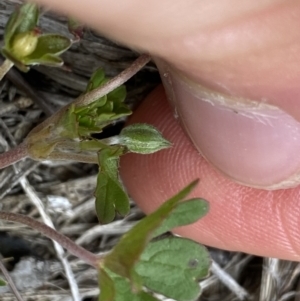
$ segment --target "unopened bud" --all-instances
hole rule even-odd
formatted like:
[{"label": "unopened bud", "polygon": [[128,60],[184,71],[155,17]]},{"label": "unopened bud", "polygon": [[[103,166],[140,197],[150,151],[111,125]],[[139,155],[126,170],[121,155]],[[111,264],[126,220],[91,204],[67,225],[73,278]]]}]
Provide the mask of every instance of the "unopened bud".
[{"label": "unopened bud", "polygon": [[171,143],[162,137],[161,133],[154,127],[150,125],[146,124],[133,124],[124,128],[119,135],[119,138],[122,145],[126,146],[128,150],[135,153],[146,154],[150,154],[169,147],[171,146]]},{"label": "unopened bud", "polygon": [[34,32],[23,32],[25,33],[20,33],[16,35],[13,41],[12,46],[12,52],[18,57],[25,57],[31,54],[36,48],[38,41],[38,37],[36,33]]}]

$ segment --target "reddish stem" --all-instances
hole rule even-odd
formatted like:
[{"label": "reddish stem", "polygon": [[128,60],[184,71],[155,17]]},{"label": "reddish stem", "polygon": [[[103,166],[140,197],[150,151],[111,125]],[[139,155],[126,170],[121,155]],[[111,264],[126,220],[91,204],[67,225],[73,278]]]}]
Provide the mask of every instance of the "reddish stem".
[{"label": "reddish stem", "polygon": [[10,150],[4,153],[1,153],[0,156],[0,169],[4,168],[19,161],[28,157],[28,151],[27,146],[25,143],[21,143],[21,144]]},{"label": "reddish stem", "polygon": [[32,218],[22,215],[10,212],[0,211],[0,219],[16,222],[26,225],[38,231],[42,234],[51,239],[57,242],[64,248],[72,254],[77,257],[81,259],[88,264],[98,269],[99,268],[100,258],[96,255],[90,252],[77,244],[67,237],[46,225]]}]

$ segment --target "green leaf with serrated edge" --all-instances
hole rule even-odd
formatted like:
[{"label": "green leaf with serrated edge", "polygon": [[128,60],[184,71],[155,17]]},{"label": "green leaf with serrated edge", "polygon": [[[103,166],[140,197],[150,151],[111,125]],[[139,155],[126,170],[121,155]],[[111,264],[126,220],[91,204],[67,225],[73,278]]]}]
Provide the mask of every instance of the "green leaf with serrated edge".
[{"label": "green leaf with serrated edge", "polygon": [[194,198],[196,199],[191,199],[184,202],[179,203],[170,216],[164,220],[162,224],[154,233],[153,238],[169,231],[174,228],[194,223],[195,222],[207,214],[209,210],[209,204],[205,199]]},{"label": "green leaf with serrated edge", "polygon": [[10,48],[11,46],[12,40],[15,34],[21,33],[24,32],[31,31],[35,28],[38,21],[39,13],[38,7],[34,4],[28,3],[22,5],[13,12],[10,17],[6,25],[5,30],[4,37],[5,47]]},{"label": "green leaf with serrated edge", "polygon": [[28,56],[21,60],[27,65],[42,65],[50,67],[60,67],[64,64],[63,60],[59,57],[55,55],[50,54],[46,54],[42,56],[42,57],[34,59],[30,59]]},{"label": "green leaf with serrated edge", "polygon": [[97,185],[95,194],[96,200],[96,210],[98,219],[100,223],[109,223],[115,218],[115,210],[122,215],[127,215],[130,209],[129,199],[127,194],[120,183],[118,177],[118,166],[119,158],[123,153],[123,148],[116,146],[108,147],[99,151],[98,156],[99,166],[100,168],[97,180]]},{"label": "green leaf with serrated edge", "polygon": [[128,279],[121,277],[102,267],[100,269],[100,276],[99,280],[100,286],[100,292],[99,301],[155,301],[159,300],[147,292],[141,291],[137,292],[133,291],[128,280]]},{"label": "green leaf with serrated edge", "polygon": [[6,286],[7,284],[5,280],[4,282],[4,280],[0,278],[0,286]]},{"label": "green leaf with serrated edge", "polygon": [[132,281],[132,274],[134,266],[139,259],[141,254],[152,237],[154,232],[172,212],[180,201],[189,194],[192,189],[197,185],[198,181],[194,181],[176,195],[163,204],[162,204],[160,208],[153,213],[147,216],[122,237],[118,244],[113,249],[110,254],[105,257],[104,262],[105,267],[109,269],[115,273]]},{"label": "green leaf with serrated edge", "polygon": [[120,144],[121,144],[127,147],[129,151],[136,153],[145,154],[150,154],[171,146],[170,142],[163,138],[160,132],[154,127],[150,125],[146,124],[133,124],[124,128],[119,135],[120,140]]},{"label": "green leaf with serrated edge", "polygon": [[27,58],[28,61],[35,61],[39,59],[41,59],[47,54],[51,54],[57,56],[59,55],[68,49],[72,44],[70,39],[61,35],[55,34],[45,34],[38,37],[38,42],[36,48]]},{"label": "green leaf with serrated edge", "polygon": [[172,237],[150,243],[142,254],[140,259],[135,268],[142,279],[145,286],[152,290],[165,296],[180,301],[189,301],[196,300],[200,294],[200,290],[198,281],[208,275],[210,266],[210,257],[208,252],[205,247],[189,239],[176,237]]}]

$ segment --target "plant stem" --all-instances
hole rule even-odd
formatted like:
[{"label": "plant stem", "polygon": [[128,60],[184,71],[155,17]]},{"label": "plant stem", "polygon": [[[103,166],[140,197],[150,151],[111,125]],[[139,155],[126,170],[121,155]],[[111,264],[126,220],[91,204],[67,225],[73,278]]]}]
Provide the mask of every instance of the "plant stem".
[{"label": "plant stem", "polygon": [[134,61],[130,66],[115,77],[111,79],[106,83],[99,88],[93,90],[88,93],[84,94],[76,99],[73,103],[79,106],[85,106],[90,104],[112,91],[123,84],[133,76],[145,66],[151,59],[150,55],[143,54]]},{"label": "plant stem", "polygon": [[0,67],[0,82],[6,74],[13,66],[14,65],[13,62],[7,59],[5,59],[5,60]]},{"label": "plant stem", "polygon": [[21,143],[21,144],[10,150],[4,153],[1,153],[0,156],[0,169],[4,168],[19,161],[28,157],[27,145],[25,143]]},{"label": "plant stem", "polygon": [[0,211],[0,219],[16,222],[26,225],[38,231],[42,234],[51,239],[59,243],[62,247],[66,249],[72,254],[77,257],[81,259],[88,264],[98,269],[99,268],[99,264],[101,260],[98,256],[92,253],[80,246],[75,243],[67,237],[46,225],[40,222],[39,222],[32,218],[19,214],[4,211]]},{"label": "plant stem", "polygon": [[20,294],[15,284],[10,276],[10,275],[4,265],[0,259],[0,269],[7,281],[9,285],[10,286],[13,293],[18,301],[24,301],[24,300]]}]

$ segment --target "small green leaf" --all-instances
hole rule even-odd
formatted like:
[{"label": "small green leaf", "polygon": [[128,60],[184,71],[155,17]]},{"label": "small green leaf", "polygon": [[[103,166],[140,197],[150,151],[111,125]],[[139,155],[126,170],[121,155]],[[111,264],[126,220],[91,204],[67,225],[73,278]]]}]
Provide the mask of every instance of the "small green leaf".
[{"label": "small green leaf", "polygon": [[19,13],[21,14],[21,21],[19,25],[16,30],[16,33],[22,33],[34,30],[38,22],[39,14],[39,10],[37,4],[27,3],[23,5],[21,5]]},{"label": "small green leaf", "polygon": [[165,296],[180,301],[189,301],[196,300],[200,294],[200,288],[197,282],[208,275],[210,266],[210,257],[208,252],[205,247],[195,242],[188,239],[176,237],[172,237],[150,243],[146,249],[142,254],[140,261],[136,264],[136,271],[141,277],[145,286],[152,290]]},{"label": "small green leaf", "polygon": [[[180,201],[194,188],[198,181],[194,181],[176,195],[163,204],[159,209],[142,220],[121,238],[119,242],[112,251],[104,260],[104,266],[117,274],[133,281],[133,277],[134,266],[139,259],[147,244],[152,237],[154,232],[172,212]],[[136,283],[132,283],[133,287]]]},{"label": "small green leaf", "polygon": [[46,54],[39,58],[33,59],[29,58],[31,57],[24,58],[24,63],[27,65],[43,65],[51,67],[60,67],[64,64],[63,60],[59,57],[51,54]]},{"label": "small green leaf", "polygon": [[104,70],[101,68],[99,68],[93,73],[89,81],[87,86],[86,91],[87,92],[91,91],[100,86],[105,82],[105,78],[106,79]]},{"label": "small green leaf", "polygon": [[132,291],[129,281],[125,278],[119,276],[115,274],[108,270],[106,270],[102,267],[100,270],[100,276],[99,280],[100,286],[100,292],[99,301],[157,301],[159,300],[148,293],[142,291],[136,292]]},{"label": "small green leaf", "polygon": [[150,125],[146,124],[133,124],[124,128],[119,135],[121,141],[120,143],[128,148],[128,150],[135,153],[146,154],[150,154],[169,147],[171,146],[170,142],[163,138],[160,132],[154,127]]},{"label": "small green leaf", "polygon": [[120,147],[113,146],[115,147],[110,147],[100,150],[98,156],[99,160],[99,164],[100,170],[97,179],[97,185],[95,193],[96,201],[96,210],[98,218],[100,223],[109,223],[115,218],[115,210],[122,215],[128,214],[130,208],[129,203],[129,199],[120,182],[118,178],[118,166],[119,158],[123,153],[123,149]]},{"label": "small green leaf", "polygon": [[0,288],[2,286],[6,286],[7,284],[5,280],[4,282],[4,280],[0,278]]},{"label": "small green leaf", "polygon": [[38,42],[35,49],[33,53],[32,53],[27,57],[28,61],[35,61],[41,59],[47,54],[51,54],[57,56],[59,55],[68,49],[72,44],[69,38],[56,34],[45,34],[38,37]]},{"label": "small green leaf", "polygon": [[206,200],[202,199],[194,198],[196,199],[191,199],[181,203],[179,203],[170,216],[166,219],[164,221],[160,227],[156,230],[153,236],[155,237],[160,235],[174,228],[194,223],[195,222],[207,214],[209,209],[209,204]]}]

